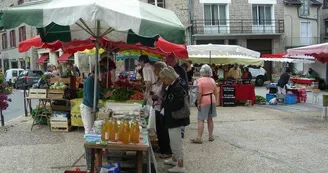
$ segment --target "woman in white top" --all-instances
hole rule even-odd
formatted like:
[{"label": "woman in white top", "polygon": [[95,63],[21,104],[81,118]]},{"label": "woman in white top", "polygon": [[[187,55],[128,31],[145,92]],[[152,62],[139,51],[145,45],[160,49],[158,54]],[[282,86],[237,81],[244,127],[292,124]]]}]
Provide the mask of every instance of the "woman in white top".
[{"label": "woman in white top", "polygon": [[[158,144],[162,155],[159,157],[164,158],[168,158],[172,156],[172,153],[170,145],[170,141],[168,132],[168,128],[166,128],[164,121],[164,117],[161,113],[161,111],[162,107],[161,107],[163,96],[163,87],[164,89],[163,83],[161,80],[157,80],[157,81],[152,87],[153,94],[152,97],[153,102],[153,106],[155,110],[156,120],[156,129],[158,140]],[[163,62],[157,62],[153,65],[154,69],[154,73],[157,77],[158,79],[160,71],[166,67],[168,66]]]}]

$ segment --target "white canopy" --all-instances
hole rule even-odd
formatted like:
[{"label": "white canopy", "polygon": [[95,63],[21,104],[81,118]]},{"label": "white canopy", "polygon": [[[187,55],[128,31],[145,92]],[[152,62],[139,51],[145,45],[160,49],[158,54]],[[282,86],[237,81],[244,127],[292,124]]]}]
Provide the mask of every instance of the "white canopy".
[{"label": "white canopy", "polygon": [[315,61],[304,59],[299,59],[283,58],[260,58],[264,61],[278,62],[282,62],[295,63],[299,63],[310,64],[315,63]]},{"label": "white canopy", "polygon": [[235,45],[220,45],[212,44],[208,44],[206,45],[191,45],[187,46],[188,50],[189,57],[191,58],[196,57],[200,57],[207,56],[208,58],[218,56],[223,56],[240,55],[252,57],[256,58],[260,58],[260,53],[243,47]]}]

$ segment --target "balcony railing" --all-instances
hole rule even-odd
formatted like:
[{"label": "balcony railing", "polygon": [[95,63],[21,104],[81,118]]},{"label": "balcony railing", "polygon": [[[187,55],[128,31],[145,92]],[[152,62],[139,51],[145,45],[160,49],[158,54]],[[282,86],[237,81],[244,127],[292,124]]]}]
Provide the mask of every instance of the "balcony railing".
[{"label": "balcony railing", "polygon": [[203,19],[199,20],[193,20],[192,33],[195,34],[221,35],[234,34],[275,34],[284,33],[284,20],[262,20],[244,19],[240,19],[218,20],[206,20]]}]

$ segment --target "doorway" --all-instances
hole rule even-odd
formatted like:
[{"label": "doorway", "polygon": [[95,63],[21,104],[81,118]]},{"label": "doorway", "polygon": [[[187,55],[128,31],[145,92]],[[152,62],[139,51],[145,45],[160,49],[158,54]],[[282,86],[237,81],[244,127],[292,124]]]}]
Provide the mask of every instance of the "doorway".
[{"label": "doorway", "polygon": [[301,21],[300,26],[300,45],[302,46],[311,45],[312,43],[312,28],[311,21]]}]

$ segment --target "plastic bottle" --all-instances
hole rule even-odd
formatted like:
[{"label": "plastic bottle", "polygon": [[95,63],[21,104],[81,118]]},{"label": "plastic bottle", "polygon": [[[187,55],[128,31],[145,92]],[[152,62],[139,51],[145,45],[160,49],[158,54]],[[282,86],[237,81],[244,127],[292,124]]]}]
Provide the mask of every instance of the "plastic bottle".
[{"label": "plastic bottle", "polygon": [[119,129],[118,138],[119,141],[122,142],[124,137],[123,134],[124,124],[125,120],[121,121]]},{"label": "plastic bottle", "polygon": [[112,121],[110,135],[110,139],[112,142],[116,142],[118,141],[118,137],[119,129],[117,119],[113,119]]},{"label": "plastic bottle", "polygon": [[106,121],[105,125],[106,125],[105,140],[105,141],[109,141],[110,139],[110,133],[112,125],[112,123],[109,119],[108,121]]},{"label": "plastic bottle", "polygon": [[139,139],[140,135],[140,131],[139,124],[136,120],[134,120],[134,124],[131,135],[131,142],[136,144],[140,142]]},{"label": "plastic bottle", "polygon": [[123,126],[123,135],[122,133],[123,137],[122,142],[124,144],[128,144],[130,141],[130,126],[128,121],[124,121]]}]

